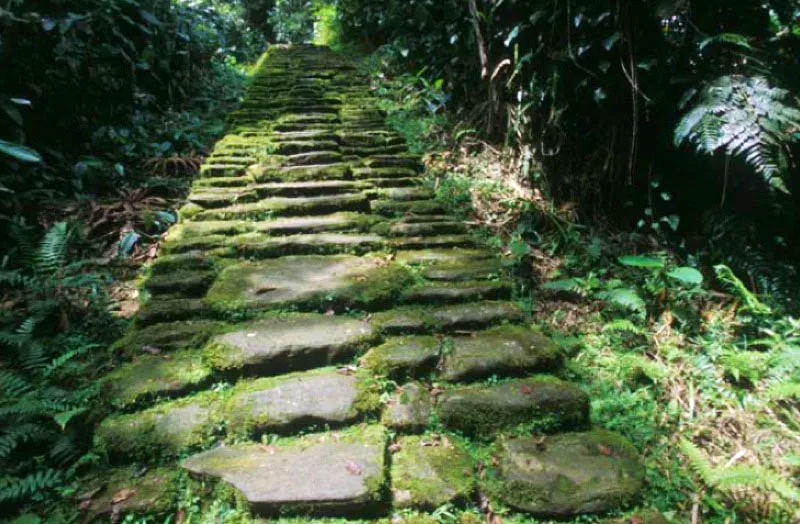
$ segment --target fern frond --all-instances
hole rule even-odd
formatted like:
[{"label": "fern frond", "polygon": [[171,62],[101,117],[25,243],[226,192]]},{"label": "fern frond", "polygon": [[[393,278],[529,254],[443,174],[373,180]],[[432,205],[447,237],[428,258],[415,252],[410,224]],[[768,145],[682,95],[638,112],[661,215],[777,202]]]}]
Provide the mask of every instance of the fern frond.
[{"label": "fern frond", "polygon": [[13,398],[20,397],[31,389],[31,384],[23,377],[10,371],[4,370],[0,370],[0,392],[2,392],[2,398]]},{"label": "fern frond", "polygon": [[795,132],[800,126],[800,110],[795,106],[790,91],[772,87],[766,78],[758,76],[729,75],[720,77],[709,83],[698,93],[693,95],[695,106],[685,114],[674,131],[674,139],[676,146],[690,141],[700,153],[711,154],[724,150],[727,155],[742,158],[774,188],[784,190],[781,178],[790,163],[786,153],[786,144],[797,140]]},{"label": "fern frond", "polygon": [[55,470],[49,469],[42,470],[21,478],[9,477],[0,478],[0,502],[5,502],[14,501],[41,491],[51,489],[58,485],[61,480],[61,473]]},{"label": "fern frond", "polygon": [[765,392],[766,399],[774,400],[779,400],[800,399],[800,383],[792,381],[787,381],[783,382],[779,382],[771,385]]},{"label": "fern frond", "polygon": [[583,296],[585,295],[585,291],[578,280],[573,278],[551,281],[543,284],[541,289],[552,291],[574,293]]},{"label": "fern frond", "polygon": [[40,244],[36,260],[37,271],[44,274],[52,274],[59,270],[65,263],[70,232],[66,222],[60,222],[47,231]]},{"label": "fern frond", "polygon": [[647,336],[648,332],[644,329],[638,326],[631,321],[626,319],[617,319],[605,324],[602,329],[602,332],[606,333],[611,332],[619,332],[642,336]]},{"label": "fern frond", "polygon": [[0,435],[0,459],[6,458],[19,445],[29,442],[43,439],[51,435],[51,431],[39,424],[31,423],[21,424],[5,429]]}]

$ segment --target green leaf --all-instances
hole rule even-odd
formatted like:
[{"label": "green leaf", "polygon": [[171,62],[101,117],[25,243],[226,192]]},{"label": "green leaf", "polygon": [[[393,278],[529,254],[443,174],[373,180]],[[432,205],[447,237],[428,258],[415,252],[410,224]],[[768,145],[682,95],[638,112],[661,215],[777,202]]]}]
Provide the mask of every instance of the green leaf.
[{"label": "green leaf", "polygon": [[12,524],[40,524],[42,521],[38,515],[30,513],[28,513],[20,516],[9,523]]},{"label": "green leaf", "polygon": [[598,295],[601,299],[621,307],[640,313],[646,313],[646,303],[635,290],[627,288],[619,288],[600,293]]},{"label": "green leaf", "polygon": [[69,422],[76,416],[86,412],[89,408],[76,408],[63,413],[58,414],[54,416],[56,423],[64,430]]},{"label": "green leaf", "polygon": [[664,267],[665,263],[663,259],[651,257],[639,256],[622,256],[617,260],[622,264],[629,267],[645,268],[650,269],[661,269]]},{"label": "green leaf", "polygon": [[42,158],[39,153],[32,149],[22,145],[16,144],[0,139],[0,153],[7,155],[21,162],[30,163],[42,163]]},{"label": "green leaf", "polygon": [[671,278],[686,284],[697,285],[702,285],[704,278],[701,272],[691,267],[677,267],[666,274]]}]

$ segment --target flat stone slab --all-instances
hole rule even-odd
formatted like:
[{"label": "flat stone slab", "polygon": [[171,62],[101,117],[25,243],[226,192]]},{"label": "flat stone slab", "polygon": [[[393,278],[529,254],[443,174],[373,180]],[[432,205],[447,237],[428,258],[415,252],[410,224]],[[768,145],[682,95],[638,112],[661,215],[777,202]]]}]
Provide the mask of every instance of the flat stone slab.
[{"label": "flat stone slab", "polygon": [[508,298],[512,291],[510,281],[499,282],[448,283],[428,283],[411,288],[404,292],[401,298],[401,303],[414,304],[452,303],[484,300],[495,300]]},{"label": "flat stone slab", "polygon": [[159,397],[173,397],[199,388],[211,379],[213,370],[206,364],[198,352],[182,351],[165,355],[148,355],[140,356],[133,362],[121,366],[104,377],[102,383],[104,391],[104,397],[112,406],[123,409],[128,409],[138,403],[152,400]]},{"label": "flat stone slab", "polygon": [[428,426],[433,409],[433,404],[430,391],[421,384],[417,383],[408,383],[401,387],[386,403],[382,417],[382,423],[393,430],[403,433],[410,433],[421,432]]},{"label": "flat stone slab", "polygon": [[245,324],[238,330],[214,337],[204,351],[206,358],[218,370],[239,370],[243,372],[276,375],[289,371],[304,370],[350,360],[358,351],[367,347],[376,340],[375,332],[367,322],[355,318],[312,314],[296,314],[272,317]]},{"label": "flat stone slab", "polygon": [[456,504],[468,501],[476,486],[473,471],[474,465],[470,456],[457,444],[444,437],[436,440],[426,436],[408,436],[397,439],[396,446],[400,449],[392,456],[392,493],[393,507],[400,509],[414,509],[426,511],[433,511],[446,504]]},{"label": "flat stone slab", "polygon": [[406,269],[378,257],[358,257],[346,255],[330,256],[306,256],[288,257],[232,266],[222,271],[206,296],[206,302],[217,310],[256,309],[276,309],[293,306],[309,310],[327,310],[330,306],[367,308],[380,304],[391,305],[393,299],[411,278]]},{"label": "flat stone slab", "polygon": [[500,459],[502,486],[498,494],[503,501],[514,508],[530,513],[537,517],[566,519],[584,513],[598,513],[616,509],[636,498],[642,488],[644,479],[644,468],[633,445],[618,434],[602,430],[596,430],[586,433],[571,433],[539,438],[514,439],[505,443]]},{"label": "flat stone slab", "polygon": [[470,249],[429,249],[423,250],[397,251],[396,260],[401,263],[412,265],[462,264],[480,262],[484,262],[492,259],[492,255],[489,251]]},{"label": "flat stone slab", "polygon": [[158,455],[175,455],[184,450],[200,446],[208,442],[214,434],[219,420],[219,401],[218,394],[210,392],[171,402],[167,402],[146,410],[132,414],[110,417],[104,420],[97,429],[96,438],[112,456],[128,459],[133,457],[149,460]]},{"label": "flat stone slab", "polygon": [[234,433],[244,435],[271,433],[282,433],[321,425],[340,426],[354,422],[363,415],[365,410],[378,405],[379,401],[376,394],[373,402],[368,401],[369,394],[365,386],[355,376],[342,374],[333,369],[321,372],[317,371],[267,379],[261,379],[239,385],[225,407],[228,429]]},{"label": "flat stone slab", "polygon": [[237,488],[249,504],[251,510],[258,514],[269,516],[286,513],[318,515],[363,515],[375,512],[382,506],[383,488],[386,481],[384,431],[382,427],[368,427],[356,435],[341,437],[337,440],[333,434],[311,435],[285,446],[239,446],[221,447],[191,457],[184,461],[183,467],[196,475],[220,478]]},{"label": "flat stone slab", "polygon": [[439,360],[441,341],[434,337],[401,337],[388,340],[383,344],[370,350],[362,359],[362,365],[373,372],[386,375],[393,378],[400,378],[409,376],[420,377],[431,373],[435,368]]},{"label": "flat stone slab", "polygon": [[485,378],[495,375],[504,376],[525,374],[534,371],[552,370],[559,364],[561,353],[559,347],[550,339],[538,332],[526,327],[507,325],[477,333],[471,337],[453,337],[450,350],[443,359],[441,366],[441,378],[450,381],[459,381]]},{"label": "flat stone slab", "polygon": [[97,491],[91,498],[81,501],[87,503],[83,510],[85,522],[101,519],[120,518],[130,514],[146,514],[156,516],[164,516],[170,512],[174,512],[175,503],[178,498],[178,485],[177,472],[164,469],[147,470],[144,474],[139,474],[137,466],[123,469],[104,470],[101,478],[88,480],[82,484],[87,494]]},{"label": "flat stone slab", "polygon": [[487,301],[430,308],[412,307],[403,307],[374,315],[372,322],[376,328],[389,335],[417,334],[421,333],[446,332],[458,330],[481,329],[506,322],[517,322],[523,320],[523,312],[514,304],[509,302]]},{"label": "flat stone slab", "polygon": [[437,411],[445,427],[480,436],[490,436],[501,430],[523,424],[531,425],[533,430],[546,432],[566,428],[581,428],[587,426],[589,419],[589,398],[578,387],[551,377],[539,377],[531,379],[511,380],[496,385],[465,387],[446,391],[438,398]]}]

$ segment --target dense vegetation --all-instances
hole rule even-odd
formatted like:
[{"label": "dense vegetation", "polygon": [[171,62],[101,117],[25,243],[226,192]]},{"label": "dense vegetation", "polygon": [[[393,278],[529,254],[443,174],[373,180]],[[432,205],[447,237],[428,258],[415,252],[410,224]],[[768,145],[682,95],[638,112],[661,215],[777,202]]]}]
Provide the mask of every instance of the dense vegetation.
[{"label": "dense vegetation", "polygon": [[[484,240],[501,249],[520,276],[517,299],[576,356],[570,372],[592,395],[594,420],[633,439],[647,460],[649,489],[643,505],[661,510],[677,522],[789,522],[798,520],[800,445],[800,321],[798,315],[800,96],[800,2],[785,0],[748,3],[717,0],[626,1],[550,0],[256,0],[229,2],[214,0],[11,0],[0,8],[0,295],[0,514],[74,495],[80,470],[101,460],[90,451],[97,377],[108,369],[108,347],[126,326],[114,300],[124,261],[151,258],[210,142],[224,131],[223,116],[240,101],[248,67],[268,43],[318,41],[362,56],[390,120],[419,152],[429,153],[431,180],[443,200],[482,227]],[[208,522],[239,518],[215,504]]]}]

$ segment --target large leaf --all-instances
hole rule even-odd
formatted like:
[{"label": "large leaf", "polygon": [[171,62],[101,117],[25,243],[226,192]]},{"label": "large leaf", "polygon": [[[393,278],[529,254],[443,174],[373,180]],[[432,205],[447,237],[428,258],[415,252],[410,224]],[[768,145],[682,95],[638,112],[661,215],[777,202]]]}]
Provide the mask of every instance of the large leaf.
[{"label": "large leaf", "polygon": [[16,144],[0,139],[0,153],[7,155],[21,162],[30,163],[42,163],[42,158],[39,153],[32,149],[22,145]]},{"label": "large leaf", "polygon": [[664,267],[665,263],[663,259],[643,256],[623,256],[618,259],[620,263],[626,266],[632,267],[652,269],[661,269]]},{"label": "large leaf", "polygon": [[678,267],[667,273],[667,276],[673,279],[680,281],[681,283],[693,285],[702,285],[704,278],[701,272],[691,267]]}]

